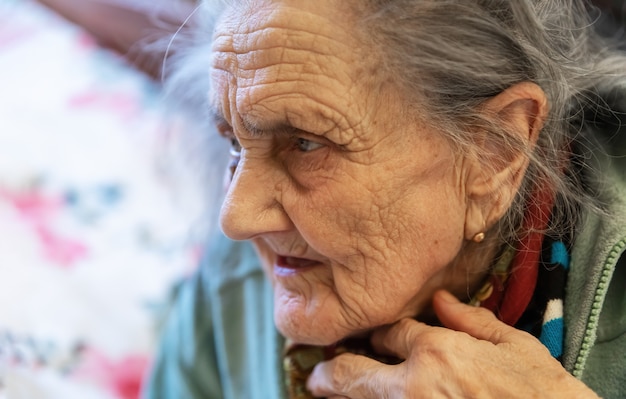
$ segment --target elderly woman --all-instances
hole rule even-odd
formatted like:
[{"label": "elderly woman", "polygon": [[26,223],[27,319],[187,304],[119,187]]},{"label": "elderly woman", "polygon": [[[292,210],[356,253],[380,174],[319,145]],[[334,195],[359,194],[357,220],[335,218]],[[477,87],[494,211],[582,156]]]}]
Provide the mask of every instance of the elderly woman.
[{"label": "elderly woman", "polygon": [[217,14],[211,49],[209,103],[218,132],[231,142],[231,179],[221,213],[221,228],[230,239],[252,241],[262,267],[246,244],[217,241],[199,278],[181,292],[181,309],[194,308],[193,313],[173,313],[147,396],[167,398],[302,398],[541,397],[626,397],[626,263],[621,256],[626,244],[625,118],[626,58],[593,35],[586,6],[576,0],[317,0],[249,0],[209,5]]}]

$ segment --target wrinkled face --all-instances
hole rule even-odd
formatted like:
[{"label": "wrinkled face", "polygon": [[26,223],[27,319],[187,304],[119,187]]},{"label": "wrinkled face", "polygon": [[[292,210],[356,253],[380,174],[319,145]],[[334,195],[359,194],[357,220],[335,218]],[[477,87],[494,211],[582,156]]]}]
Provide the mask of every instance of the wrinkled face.
[{"label": "wrinkled face", "polygon": [[439,133],[408,116],[394,90],[377,75],[376,63],[366,58],[367,48],[357,38],[341,0],[300,1],[296,0],[259,0],[227,11],[217,28],[213,45],[212,98],[219,130],[241,148],[241,156],[222,209],[221,222],[224,232],[233,239],[254,241],[275,291],[275,322],[282,334],[301,343],[330,344],[348,336],[421,312],[429,304],[432,293],[438,287],[458,288],[467,285],[465,271],[452,264],[462,247],[466,204],[462,162]]}]

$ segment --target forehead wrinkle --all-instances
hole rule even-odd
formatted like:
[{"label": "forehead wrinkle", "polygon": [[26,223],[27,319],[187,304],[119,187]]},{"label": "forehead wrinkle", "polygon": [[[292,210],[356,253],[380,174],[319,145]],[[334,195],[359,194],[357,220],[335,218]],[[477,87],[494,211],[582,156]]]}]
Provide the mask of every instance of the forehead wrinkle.
[{"label": "forehead wrinkle", "polygon": [[[246,19],[241,14],[231,13],[227,17],[227,24],[221,26],[221,34],[216,35],[214,50],[221,53],[215,55],[216,69],[222,69],[231,76],[229,86],[236,92],[234,105],[237,112],[246,116],[251,131],[260,131],[267,119],[289,120],[302,114],[293,105],[287,104],[286,110],[268,105],[283,98],[298,96],[299,101],[311,97],[317,103],[315,107],[318,113],[330,116],[337,128],[324,124],[324,128],[312,133],[321,133],[337,130],[342,142],[361,140],[354,136],[363,133],[357,131],[363,120],[367,119],[370,106],[360,101],[367,92],[366,87],[373,86],[371,73],[374,69],[363,56],[361,43],[357,35],[347,34],[351,24],[346,24],[345,18],[340,21],[336,14],[327,16],[317,15],[313,12],[287,6],[270,10],[262,5],[258,9],[245,9]],[[275,96],[268,96],[264,86],[273,83],[284,83],[298,81],[299,88],[294,92],[279,93]],[[285,115],[271,115],[272,108]],[[330,94],[330,98],[321,96],[320,92]],[[300,23],[307,20],[315,22],[306,24]]]},{"label": "forehead wrinkle", "polygon": [[[296,50],[301,47],[310,55],[315,54],[337,58],[346,55],[345,63],[352,64],[356,60],[362,60],[366,58],[356,53],[355,48],[362,48],[363,44],[358,38],[352,7],[346,7],[340,1],[335,5],[336,12],[329,14],[318,14],[320,8],[311,3],[292,2],[286,1],[278,6],[270,1],[263,1],[259,3],[240,3],[236,6],[232,6],[223,14],[219,24],[222,34],[216,34],[216,39],[227,35],[228,46],[215,46],[213,51],[222,51],[240,56],[245,55],[252,56],[252,51],[281,47]],[[259,63],[259,67],[265,66]]]},{"label": "forehead wrinkle", "polygon": [[336,36],[330,37],[325,36],[312,32],[297,30],[302,28],[278,27],[267,27],[259,31],[254,31],[247,33],[232,33],[232,46],[231,51],[238,55],[247,55],[253,52],[283,48],[307,51],[305,52],[324,56],[331,55],[335,56],[338,54],[337,50],[341,49],[340,53],[349,54],[354,48],[342,40],[338,40]]},{"label": "forehead wrinkle", "polygon": [[[317,97],[314,92],[310,93],[295,92],[292,90],[281,93],[276,93],[267,90],[263,99],[256,99],[243,107],[242,103],[238,103],[237,113],[246,119],[259,130],[267,130],[268,126],[279,125],[291,126],[311,134],[324,135],[329,132],[335,130],[347,131],[351,128],[349,120],[344,113],[337,110],[338,105],[329,105],[323,95]],[[275,82],[272,86],[277,87]]]},{"label": "forehead wrinkle", "polygon": [[232,70],[234,61],[235,61],[233,44],[232,35],[225,33],[221,34],[217,33],[212,37],[211,50],[211,64],[212,68],[227,71]]},{"label": "forehead wrinkle", "polygon": [[347,26],[345,17],[340,20],[334,15],[330,16],[317,14],[312,10],[306,10],[300,5],[296,7],[284,4],[279,7],[260,7],[248,10],[249,18],[239,18],[239,23],[235,22],[240,15],[235,12],[230,15],[230,21],[231,33],[233,34],[235,51],[242,53],[248,48],[253,47],[259,43],[259,37],[268,37],[270,43],[280,39],[281,45],[288,45],[292,39],[312,38],[316,40],[320,38],[342,44],[347,42],[353,37],[352,32],[348,32],[341,26]]},{"label": "forehead wrinkle", "polygon": [[235,57],[236,61],[229,62],[224,65],[231,68],[237,67],[242,79],[251,79],[258,75],[270,81],[277,81],[282,79],[283,73],[296,78],[304,72],[312,75],[322,73],[328,77],[332,77],[338,80],[347,81],[353,79],[350,75],[352,65],[356,62],[354,55],[346,49],[333,49],[337,51],[321,51],[315,48],[315,45],[277,45],[273,42],[273,46],[249,48],[244,54],[235,52],[225,56]]},{"label": "forehead wrinkle", "polygon": [[[285,71],[281,63],[278,67],[279,71],[273,74],[265,70],[259,71],[249,78],[241,78],[237,79],[237,85],[239,100],[242,100],[240,110],[244,111],[249,108],[244,100],[246,98],[253,103],[257,101],[263,101],[268,98],[290,94],[307,97],[317,100],[323,99],[323,94],[332,94],[332,98],[336,101],[347,105],[354,100],[351,95],[352,81],[347,82],[336,77],[324,75],[312,72],[300,70],[295,71],[289,70]],[[345,87],[347,90],[339,91],[340,87]]]},{"label": "forehead wrinkle", "polygon": [[[301,4],[296,7],[284,4],[277,9],[272,3],[255,9],[247,8],[243,13],[249,18],[242,18],[242,11],[231,12],[224,25],[225,33],[231,36],[231,43],[224,51],[236,53],[240,62],[248,61],[243,57],[250,59],[257,59],[256,52],[280,47],[284,49],[299,50],[306,52],[308,57],[315,54],[337,58],[344,54],[348,55],[353,53],[356,40],[352,32],[347,32],[345,17],[341,21],[337,20],[336,15],[318,15],[312,10],[304,10]],[[253,63],[257,68],[265,66],[262,61],[257,60]]]},{"label": "forehead wrinkle", "polygon": [[[267,130],[285,130],[280,127],[291,126],[308,133],[331,137],[331,134],[335,135],[337,144],[342,145],[352,145],[362,140],[362,133],[359,127],[362,123],[365,116],[360,111],[350,110],[353,99],[348,91],[341,96],[332,91],[330,96],[325,96],[319,85],[300,85],[309,87],[309,92],[294,92],[290,81],[285,81],[264,85],[273,88],[278,84],[284,84],[288,90],[277,93],[271,90],[260,91],[263,98],[251,99],[247,92],[248,87],[236,87],[237,95],[233,105],[228,99],[223,103],[230,118],[245,119],[244,129],[256,136],[263,136]],[[280,116],[272,109],[271,104],[287,101],[286,107],[276,107],[282,111]],[[226,121],[228,116],[223,116],[222,110],[213,105],[212,111]],[[337,87],[329,84],[323,88],[330,90]],[[228,111],[234,105],[236,112]],[[232,121],[231,126],[235,126],[237,121]],[[301,110],[307,110],[306,114],[302,114]],[[304,106],[302,101],[306,102],[309,106]],[[259,89],[262,85],[258,85],[255,89]],[[360,147],[366,144],[361,142]]]},{"label": "forehead wrinkle", "polygon": [[[237,91],[243,95],[239,98],[238,105],[239,111],[246,112],[246,102],[254,102],[255,93],[263,92],[266,84],[295,82],[301,87],[309,82],[310,86],[304,95],[315,95],[319,90],[320,86],[330,90],[335,90],[339,87],[351,85],[355,79],[351,75],[348,61],[328,55],[325,60],[310,61],[311,51],[296,49],[287,49],[275,47],[275,51],[280,51],[281,57],[269,57],[273,58],[283,58],[270,66],[265,68],[259,68],[255,65],[247,66],[247,62],[242,62],[240,57],[235,57],[233,52],[222,52],[214,57],[214,69],[222,70],[236,79]],[[354,102],[342,97],[348,96],[348,89],[343,94],[338,96],[336,91],[330,94],[340,100],[348,100],[348,103]],[[220,48],[227,51],[233,48],[228,40],[223,40]],[[308,62],[302,62],[302,57],[297,56],[293,57],[293,52],[304,53],[309,58]],[[287,61],[292,59],[297,60],[293,63]],[[340,76],[337,71],[341,72],[345,76]],[[258,62],[260,57],[255,57]],[[250,93],[247,89],[254,92]],[[344,65],[339,64],[341,61]]]}]

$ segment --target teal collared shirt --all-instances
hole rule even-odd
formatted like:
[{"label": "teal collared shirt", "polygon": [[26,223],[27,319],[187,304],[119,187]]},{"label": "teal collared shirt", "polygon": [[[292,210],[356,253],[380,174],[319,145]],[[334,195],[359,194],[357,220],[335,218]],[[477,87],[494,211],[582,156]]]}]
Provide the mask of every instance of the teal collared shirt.
[{"label": "teal collared shirt", "polygon": [[285,398],[282,370],[282,353],[284,341],[275,329],[273,321],[273,296],[271,286],[265,278],[253,248],[247,242],[233,242],[221,236],[214,240],[199,271],[181,286],[174,306],[170,311],[162,336],[160,347],[142,397],[148,399],[218,399],[273,399]]}]

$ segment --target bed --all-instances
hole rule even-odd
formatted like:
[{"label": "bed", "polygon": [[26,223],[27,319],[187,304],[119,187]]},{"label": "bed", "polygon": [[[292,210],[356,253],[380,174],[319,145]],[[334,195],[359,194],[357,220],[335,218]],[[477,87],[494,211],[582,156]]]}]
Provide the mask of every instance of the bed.
[{"label": "bed", "polygon": [[160,318],[176,285],[192,272],[202,251],[202,235],[197,226],[201,204],[186,167],[174,152],[183,122],[170,115],[166,122],[157,86],[113,54],[100,48],[91,36],[34,3],[24,0],[0,0],[0,398],[34,399],[41,398],[136,398],[153,353]]}]

